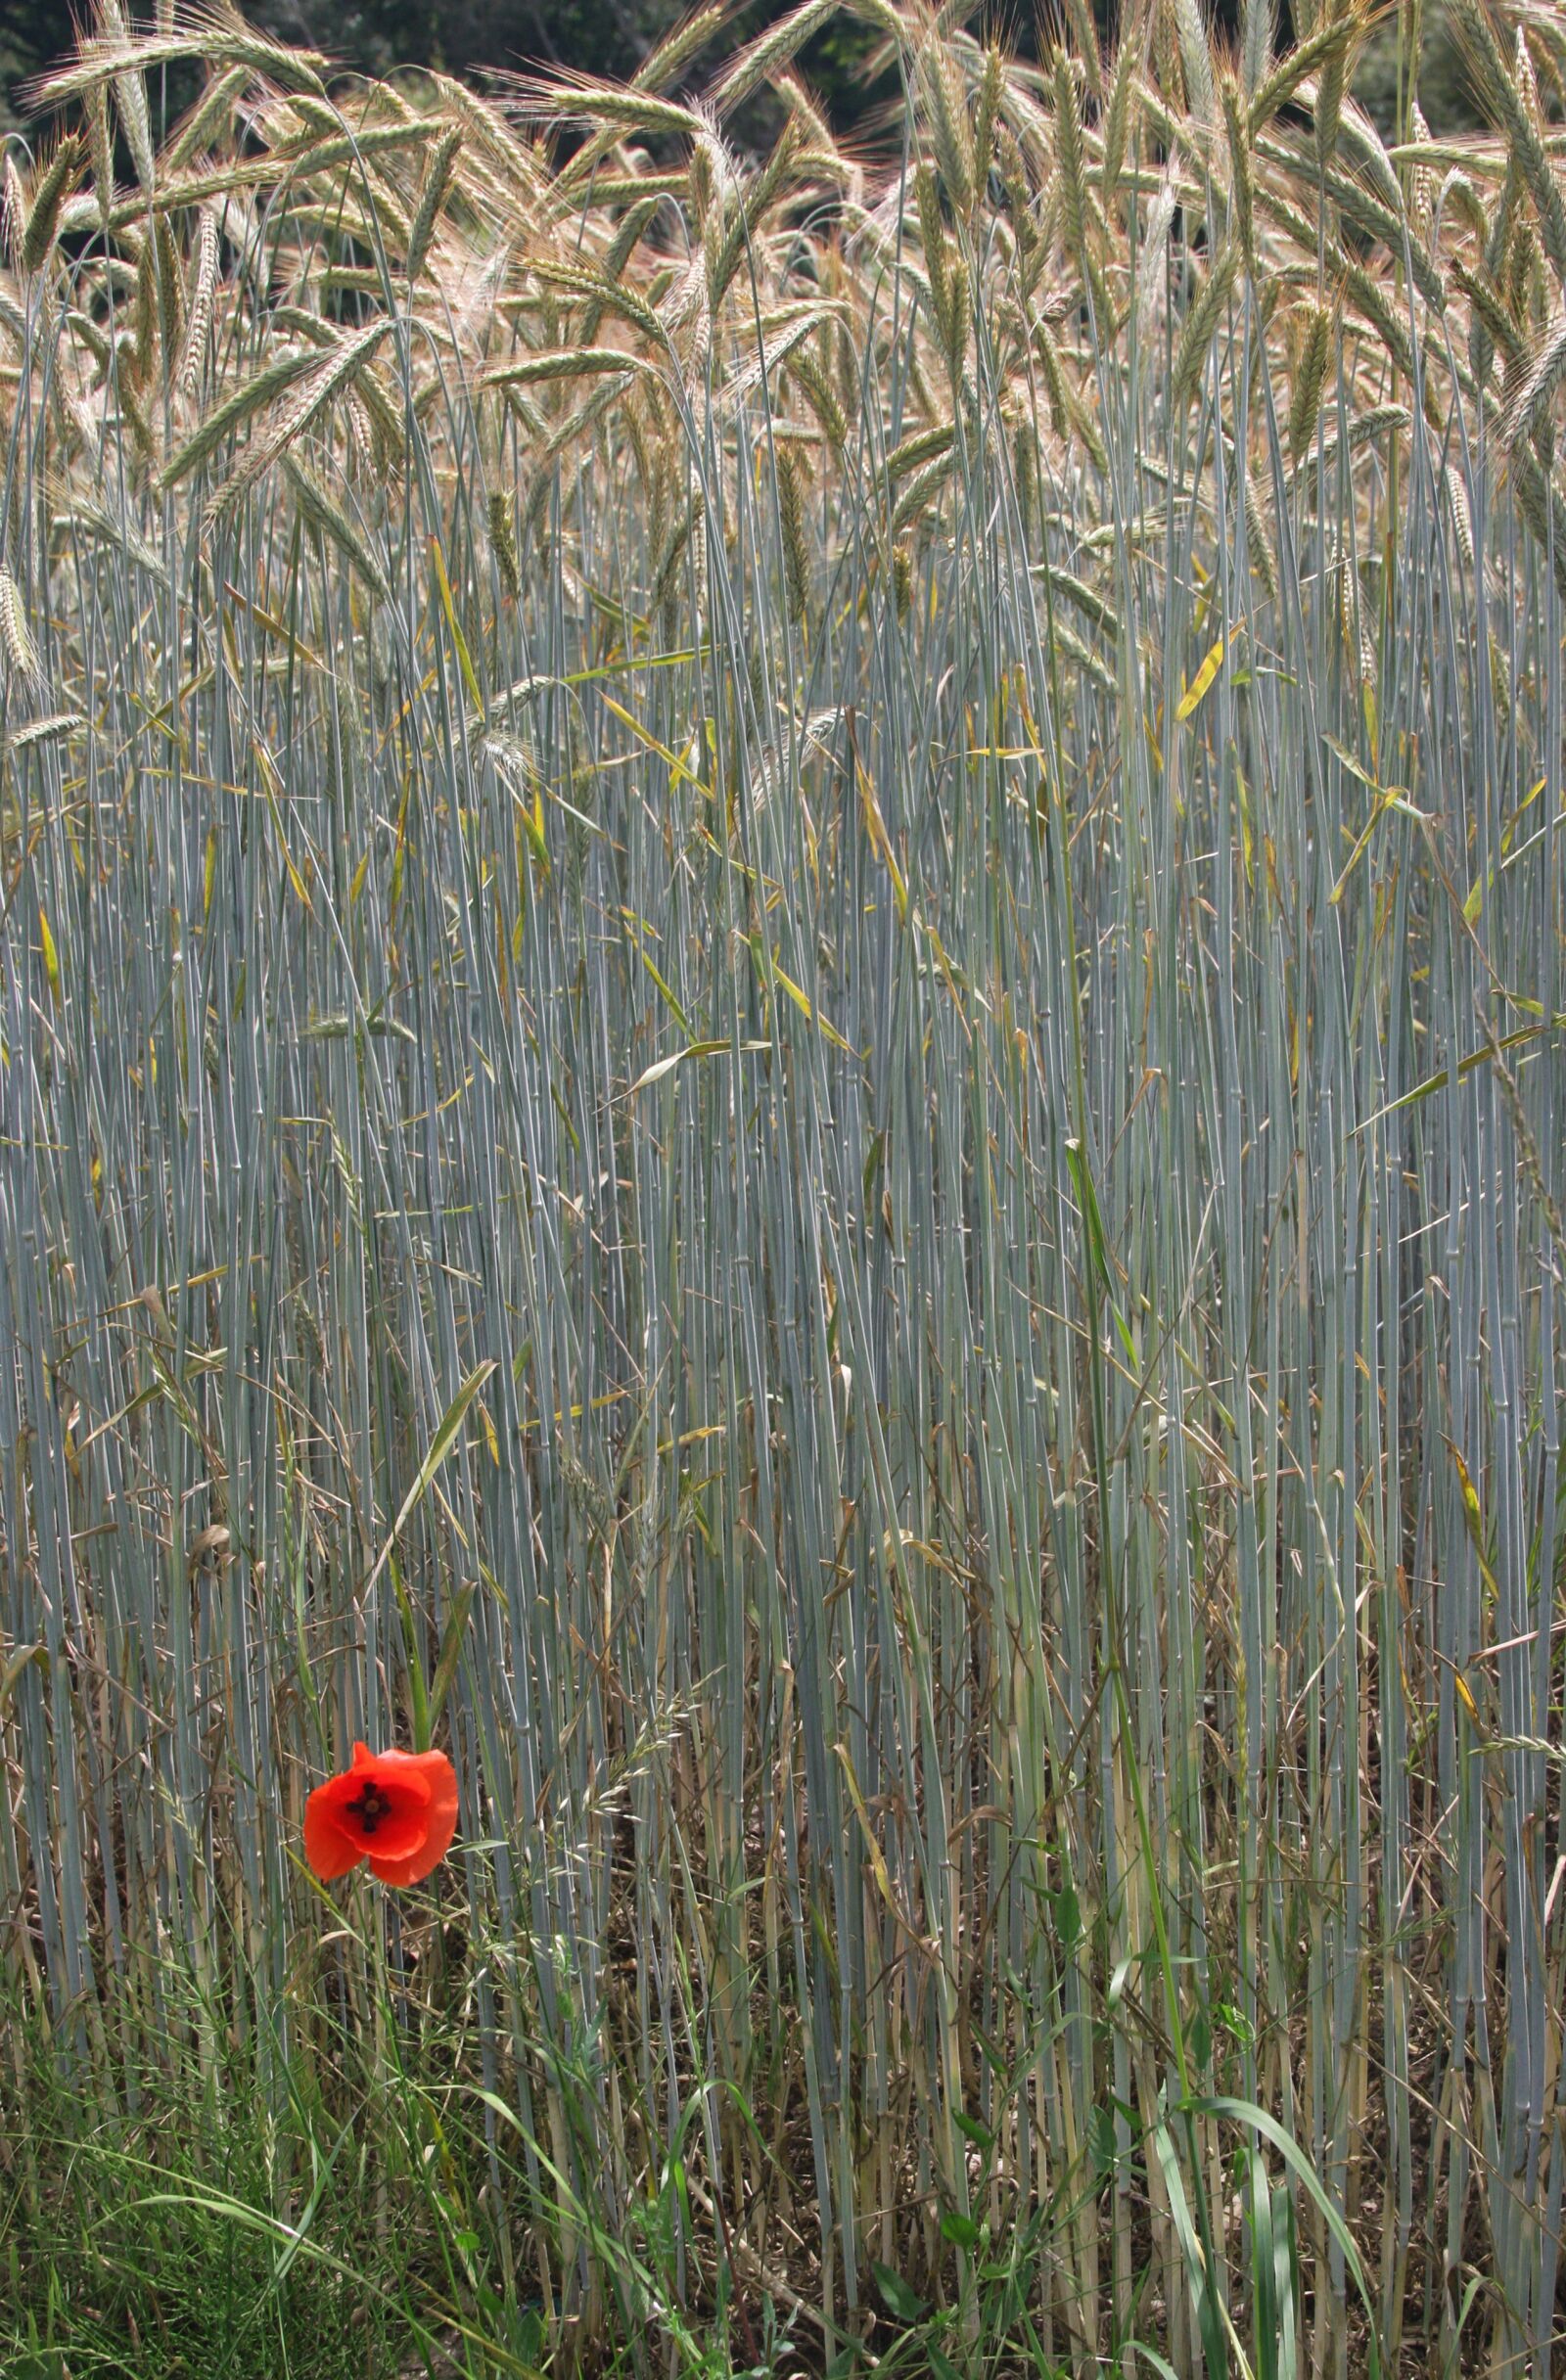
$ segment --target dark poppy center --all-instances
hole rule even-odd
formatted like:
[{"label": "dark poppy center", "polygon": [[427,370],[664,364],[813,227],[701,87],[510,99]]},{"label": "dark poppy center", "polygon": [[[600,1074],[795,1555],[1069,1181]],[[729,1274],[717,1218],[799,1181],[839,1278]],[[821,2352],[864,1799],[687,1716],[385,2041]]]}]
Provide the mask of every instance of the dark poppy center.
[{"label": "dark poppy center", "polygon": [[391,1813],[393,1806],[392,1801],[373,1781],[366,1783],[357,1799],[345,1805],[345,1814],[356,1820],[361,1831],[366,1835],[373,1835],[381,1819]]}]

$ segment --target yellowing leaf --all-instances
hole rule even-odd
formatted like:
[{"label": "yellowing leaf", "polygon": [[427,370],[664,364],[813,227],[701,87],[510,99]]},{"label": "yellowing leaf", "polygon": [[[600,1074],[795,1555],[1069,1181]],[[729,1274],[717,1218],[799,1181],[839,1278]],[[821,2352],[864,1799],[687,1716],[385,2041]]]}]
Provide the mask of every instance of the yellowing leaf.
[{"label": "yellowing leaf", "polygon": [[1498,1598],[1498,1586],[1486,1556],[1484,1520],[1478,1493],[1462,1454],[1451,1438],[1445,1440],[1456,1472],[1466,1527],[1489,1600],[1493,1605]]},{"label": "yellowing leaf", "polygon": [[651,979],[684,1032],[690,1036],[692,1030],[689,1019],[683,1007],[641,942],[637,941],[634,945]]},{"label": "yellowing leaf", "polygon": [[727,1040],[711,1039],[694,1042],[652,1064],[630,1086],[632,1095],[663,1078],[686,1061],[725,1053],[730,1045]]},{"label": "yellowing leaf", "polygon": [[860,796],[866,823],[872,841],[891,876],[899,918],[905,919],[907,912],[907,890],[893,849],[890,836],[872,781],[861,763],[856,763]]},{"label": "yellowing leaf", "polygon": [[772,969],[774,979],[798,1008],[833,1045],[851,1055],[854,1055],[851,1045],[840,1032],[815,1011],[806,993],[787,976],[774,959]]},{"label": "yellowing leaf", "polygon": [[483,710],[483,698],[467,646],[457,619],[451,591],[438,540],[432,538],[431,547],[442,608],[452,637],[469,699],[478,710]]},{"label": "yellowing leaf", "polygon": [[1226,648],[1224,639],[1221,636],[1208,652],[1194,679],[1180,700],[1175,715],[1177,721],[1184,722],[1192,716],[1212,687],[1223,661]]},{"label": "yellowing leaf", "polygon": [[49,986],[58,1006],[61,999],[61,974],[57,949],[48,919],[40,903],[39,918],[42,951]]},{"label": "yellowing leaf", "polygon": [[[732,1047],[729,1040],[725,1038],[695,1041],[651,1065],[630,1086],[630,1096],[662,1079],[689,1060],[701,1059],[728,1053]],[[754,1039],[740,1043],[742,1055],[769,1049],[770,1043],[765,1040]]]},{"label": "yellowing leaf", "polygon": [[306,884],[289,848],[277,796],[286,790],[270,755],[259,739],[253,739],[253,748],[261,771],[267,803],[276,832],[287,874],[296,895],[303,908],[314,914]]},{"label": "yellowing leaf", "polygon": [[688,782],[705,799],[712,799],[711,790],[694,772],[689,765],[655,736],[624,707],[607,695],[601,698],[604,707],[622,721],[645,747],[655,753],[674,774],[676,779]]}]

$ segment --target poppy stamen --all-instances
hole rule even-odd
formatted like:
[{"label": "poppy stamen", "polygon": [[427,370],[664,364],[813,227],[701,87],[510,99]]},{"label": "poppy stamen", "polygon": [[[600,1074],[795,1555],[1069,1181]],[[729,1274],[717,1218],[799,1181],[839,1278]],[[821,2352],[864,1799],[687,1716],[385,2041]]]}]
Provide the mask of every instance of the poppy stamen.
[{"label": "poppy stamen", "polygon": [[346,1804],[345,1814],[357,1820],[361,1831],[367,1835],[373,1835],[381,1818],[389,1814],[392,1808],[392,1802],[372,1781],[366,1784],[357,1800]]}]

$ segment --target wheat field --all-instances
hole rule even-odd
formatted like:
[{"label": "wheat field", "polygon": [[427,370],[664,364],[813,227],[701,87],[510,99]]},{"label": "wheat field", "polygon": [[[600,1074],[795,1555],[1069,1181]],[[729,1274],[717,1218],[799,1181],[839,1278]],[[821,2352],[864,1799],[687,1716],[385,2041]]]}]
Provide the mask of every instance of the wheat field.
[{"label": "wheat field", "polygon": [[[1128,0],[1107,41],[1080,0],[1028,62],[920,0],[852,0],[901,99],[845,146],[797,64],[839,1],[811,0],[738,50],[717,5],[683,22],[629,85],[518,75],[485,97],[433,72],[366,85],[222,14],[97,1],[0,195],[0,2359],[19,2373],[742,2372],[1548,2376],[1562,2337],[1566,1204],[1566,20],[1537,0],[1452,0],[1485,129],[1436,142],[1416,106],[1420,0],[1402,0],[1398,123],[1379,131],[1352,96],[1364,0],[1301,6],[1287,43],[1261,0],[1221,38],[1191,0]],[[303,1798],[355,1739],[448,1749],[462,1785],[457,1848],[426,1887],[319,1886],[299,1855]]]}]

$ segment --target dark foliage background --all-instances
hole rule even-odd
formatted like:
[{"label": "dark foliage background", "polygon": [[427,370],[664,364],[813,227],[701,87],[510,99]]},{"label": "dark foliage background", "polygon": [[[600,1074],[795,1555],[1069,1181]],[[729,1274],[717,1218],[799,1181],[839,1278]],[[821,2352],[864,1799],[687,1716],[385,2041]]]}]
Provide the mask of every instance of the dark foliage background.
[{"label": "dark foliage background", "polygon": [[[682,12],[687,0],[253,0],[245,12],[267,30],[323,51],[361,71],[382,76],[395,68],[431,64],[459,74],[536,64],[626,76]],[[71,36],[70,19],[60,0],[0,0],[0,134],[25,120],[19,86],[65,51]],[[829,26],[804,52],[801,65],[840,130],[851,131],[870,107],[890,94],[870,87],[864,64],[875,38],[867,28],[846,18]],[[1420,97],[1436,133],[1474,120],[1465,69],[1442,0],[1426,0]],[[1364,50],[1356,89],[1378,121],[1390,126],[1397,105],[1397,11],[1388,11]],[[1038,11],[1048,0],[992,0],[986,10],[1010,47],[1025,52],[1037,47]],[[692,68],[695,82],[721,50],[784,13],[789,0],[751,0],[726,43]],[[1219,19],[1234,15],[1235,0],[1218,0]],[[1095,0],[1101,16],[1114,11],[1116,0]],[[149,14],[146,0],[126,12]]]},{"label": "dark foliage background", "polygon": [[[626,77],[686,8],[687,0],[249,0],[244,12],[254,23],[282,37],[323,51],[348,68],[379,76],[402,67],[432,65],[461,75],[538,64]],[[18,129],[27,120],[21,86],[69,48],[72,20],[59,0],[0,0],[0,132]],[[841,128],[849,130],[879,92],[871,91],[863,69],[875,35],[854,21],[830,25],[805,52],[801,65]],[[784,13],[789,0],[751,0],[727,38],[692,66],[694,82],[741,38]],[[128,0],[126,13],[138,19],[151,14],[150,0]]]}]

